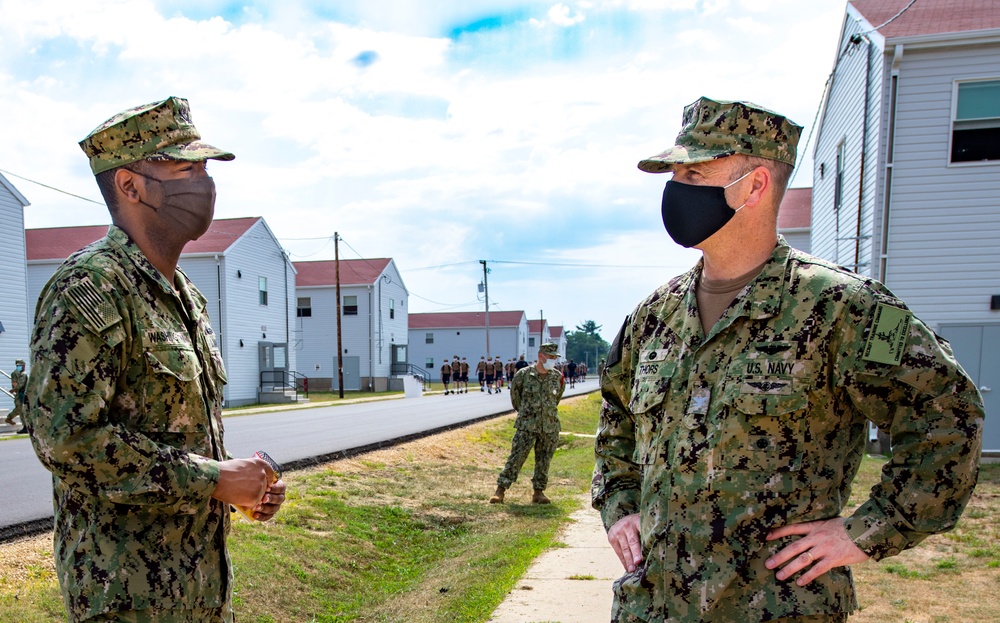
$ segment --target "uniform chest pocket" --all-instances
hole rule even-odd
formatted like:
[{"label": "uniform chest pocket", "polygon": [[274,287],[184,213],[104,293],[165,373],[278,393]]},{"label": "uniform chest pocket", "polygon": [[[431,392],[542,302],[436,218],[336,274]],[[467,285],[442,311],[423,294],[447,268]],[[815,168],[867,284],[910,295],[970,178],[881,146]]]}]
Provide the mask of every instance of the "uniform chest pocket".
[{"label": "uniform chest pocket", "polygon": [[161,347],[144,351],[147,369],[143,392],[143,414],[141,428],[148,432],[187,433],[205,430],[206,424],[204,413],[205,407],[198,380],[202,372],[202,367],[193,349],[185,345]]},{"label": "uniform chest pocket", "polygon": [[797,471],[802,465],[803,438],[808,404],[808,391],[799,390],[779,394],[757,393],[737,393],[727,406],[726,425],[719,445],[721,465],[728,468],[761,471]]},{"label": "uniform chest pocket", "polygon": [[640,363],[636,370],[632,386],[632,394],[628,409],[633,415],[635,426],[635,453],[633,459],[637,464],[646,465],[665,462],[667,454],[666,442],[678,420],[677,413],[670,400],[672,393],[681,391],[674,377],[677,366],[674,360]]},{"label": "uniform chest pocket", "polygon": [[631,398],[628,406],[630,411],[638,418],[655,410],[665,399],[671,390],[677,365],[673,360],[639,362],[634,373],[634,378],[631,389]]}]

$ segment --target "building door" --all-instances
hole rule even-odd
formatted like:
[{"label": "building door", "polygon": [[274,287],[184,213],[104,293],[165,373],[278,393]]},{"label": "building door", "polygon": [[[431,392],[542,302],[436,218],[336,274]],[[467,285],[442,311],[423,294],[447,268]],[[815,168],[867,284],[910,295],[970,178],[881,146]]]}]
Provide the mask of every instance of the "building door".
[{"label": "building door", "polygon": [[[349,391],[360,391],[361,387],[360,366],[360,356],[355,356],[351,357],[344,357],[343,362],[343,370],[344,390]],[[337,369],[338,363],[336,359],[333,359],[333,366],[332,389],[339,391],[339,381]]]},{"label": "building door", "polygon": [[956,358],[976,384],[982,395],[986,412],[983,447],[984,452],[1000,455],[1000,325],[946,325],[940,327],[939,334],[951,343]]},{"label": "building door", "polygon": [[288,370],[287,343],[259,342],[259,362],[260,384],[261,388],[268,387],[284,387],[288,385]]},{"label": "building door", "polygon": [[407,345],[403,344],[404,345],[393,344],[391,347],[391,375],[395,376],[404,375],[408,372]]}]

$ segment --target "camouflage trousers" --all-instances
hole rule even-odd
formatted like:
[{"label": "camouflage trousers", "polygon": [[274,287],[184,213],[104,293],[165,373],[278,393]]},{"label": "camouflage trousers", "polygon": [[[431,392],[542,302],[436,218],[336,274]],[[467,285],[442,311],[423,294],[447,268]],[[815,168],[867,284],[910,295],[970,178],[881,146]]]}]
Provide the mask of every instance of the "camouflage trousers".
[{"label": "camouflage trousers", "polygon": [[[811,615],[773,619],[763,623],[847,623],[847,613],[834,613],[830,614]],[[619,608],[617,600],[615,600],[612,609],[611,623],[652,623],[652,621],[645,621]],[[732,623],[750,623],[741,619],[735,619]]]},{"label": "camouflage trousers", "polygon": [[547,485],[549,468],[551,460],[558,445],[559,437],[558,432],[550,433],[536,432],[517,429],[513,438],[511,452],[504,467],[497,480],[498,486],[509,489],[516,480],[521,469],[530,451],[534,448],[534,471],[532,479],[533,489],[544,490]]},{"label": "camouflage trousers", "polygon": [[86,620],[87,623],[235,623],[235,616],[231,606],[227,605],[221,608],[203,608],[186,610],[178,609],[156,609],[107,613]]},{"label": "camouflage trousers", "polygon": [[18,392],[15,397],[13,410],[9,412],[6,418],[6,423],[12,423],[15,417],[22,416],[25,399],[25,394],[22,392]]}]

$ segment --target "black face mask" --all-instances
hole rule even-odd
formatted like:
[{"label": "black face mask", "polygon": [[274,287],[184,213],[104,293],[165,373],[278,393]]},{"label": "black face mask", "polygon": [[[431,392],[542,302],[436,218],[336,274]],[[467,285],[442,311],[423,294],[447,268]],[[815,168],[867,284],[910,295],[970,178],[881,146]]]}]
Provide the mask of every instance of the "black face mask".
[{"label": "black face mask", "polygon": [[725,189],[745,178],[750,172],[723,187],[692,185],[671,180],[666,183],[661,208],[662,219],[667,232],[676,243],[685,247],[692,247],[701,243],[723,228],[743,206],[734,209],[729,206],[725,197]]}]

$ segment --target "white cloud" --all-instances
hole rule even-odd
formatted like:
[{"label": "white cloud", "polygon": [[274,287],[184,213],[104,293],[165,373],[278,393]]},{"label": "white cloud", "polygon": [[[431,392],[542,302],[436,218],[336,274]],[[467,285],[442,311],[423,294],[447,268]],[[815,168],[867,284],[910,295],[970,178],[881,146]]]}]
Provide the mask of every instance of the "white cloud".
[{"label": "white cloud", "polygon": [[571,15],[571,9],[567,6],[561,3],[553,6],[548,12],[548,17],[551,22],[559,26],[566,27],[572,26],[584,21],[585,17],[582,12]]},{"label": "white cloud", "polygon": [[[621,317],[647,292],[691,264],[697,254],[672,245],[659,223],[659,198],[665,178],[639,173],[635,162],[668,146],[679,128],[682,107],[700,95],[758,101],[807,126],[812,120],[833,55],[843,9],[792,0],[738,0],[627,0],[576,2],[493,0],[416,9],[418,3],[384,0],[337,2],[337,19],[313,14],[306,3],[289,0],[261,12],[227,13],[227,3],[138,0],[109,0],[100,3],[51,0],[0,0],[0,107],[8,118],[0,148],[0,167],[87,197],[100,197],[77,141],[116,110],[173,95],[188,97],[205,140],[237,153],[237,161],[210,165],[219,187],[218,217],[262,216],[281,238],[329,237],[336,230],[363,255],[394,257],[414,293],[445,304],[474,301],[480,259],[587,260],[608,266],[667,266],[663,268],[531,268],[501,264],[491,278],[491,294],[508,309],[539,309],[570,327],[592,317],[612,336]],[[33,203],[25,214],[28,227],[108,222],[105,209],[15,179],[11,180]],[[450,30],[497,16],[516,16],[507,24],[452,41]],[[287,241],[291,252],[329,260],[333,249],[320,241]],[[468,261],[450,270],[406,272],[409,268]],[[747,32],[769,32],[766,42],[748,40]],[[434,305],[414,299],[414,311],[434,310]],[[530,19],[552,28],[530,28]]]}]

